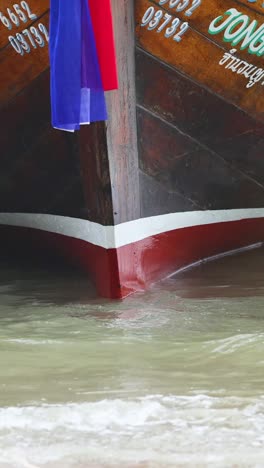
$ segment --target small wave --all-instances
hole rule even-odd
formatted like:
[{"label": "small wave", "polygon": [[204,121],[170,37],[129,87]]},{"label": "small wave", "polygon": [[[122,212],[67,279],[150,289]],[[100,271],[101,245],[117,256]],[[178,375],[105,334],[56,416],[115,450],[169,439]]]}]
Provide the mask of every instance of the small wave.
[{"label": "small wave", "polygon": [[254,344],[254,346],[259,342],[262,346],[264,342],[264,333],[257,333],[259,334],[253,333],[255,334],[240,334],[226,338],[218,340],[212,340],[207,342],[207,345],[218,345],[210,351],[213,353],[230,354],[244,347],[248,347],[250,345]]},{"label": "small wave", "polygon": [[38,340],[34,339],[30,339],[19,338],[15,339],[2,339],[1,342],[14,343],[16,343],[26,345],[46,345],[63,344],[63,341],[48,339],[40,339]]},{"label": "small wave", "polygon": [[0,467],[17,467],[18,459],[20,468],[43,467],[55,468],[92,467],[133,467],[137,466],[152,467],[224,467],[261,467],[264,456],[264,398],[211,397],[206,395],[184,396],[174,396],[154,395],[146,397],[129,399],[107,399],[96,402],[75,404],[31,406],[27,407],[9,407],[0,409]]}]

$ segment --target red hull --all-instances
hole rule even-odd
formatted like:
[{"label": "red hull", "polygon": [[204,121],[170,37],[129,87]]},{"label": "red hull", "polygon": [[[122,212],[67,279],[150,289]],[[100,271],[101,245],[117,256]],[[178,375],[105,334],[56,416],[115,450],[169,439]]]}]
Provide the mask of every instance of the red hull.
[{"label": "red hull", "polygon": [[264,218],[251,219],[189,227],[166,232],[114,249],[107,249],[82,240],[58,234],[27,228],[1,226],[1,231],[8,236],[10,246],[10,239],[14,242],[29,240],[35,245],[45,246],[61,255],[69,262],[80,267],[88,273],[99,294],[104,297],[114,299],[121,299],[133,292],[143,290],[151,284],[160,280],[184,267],[206,258],[232,250],[241,248],[264,241]]}]

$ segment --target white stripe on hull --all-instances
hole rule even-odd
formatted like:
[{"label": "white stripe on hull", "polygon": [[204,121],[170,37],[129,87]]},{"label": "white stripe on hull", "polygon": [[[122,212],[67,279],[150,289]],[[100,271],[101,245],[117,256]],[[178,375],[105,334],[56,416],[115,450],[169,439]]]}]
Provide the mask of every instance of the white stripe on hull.
[{"label": "white stripe on hull", "polygon": [[112,248],[117,248],[166,232],[174,230],[196,226],[251,219],[264,218],[264,208],[258,208],[254,209],[215,210],[209,211],[197,211],[174,213],[139,219],[114,226],[106,226],[86,220],[61,216],[45,214],[23,213],[0,213],[0,225],[5,225],[37,229],[79,239],[107,249]]}]

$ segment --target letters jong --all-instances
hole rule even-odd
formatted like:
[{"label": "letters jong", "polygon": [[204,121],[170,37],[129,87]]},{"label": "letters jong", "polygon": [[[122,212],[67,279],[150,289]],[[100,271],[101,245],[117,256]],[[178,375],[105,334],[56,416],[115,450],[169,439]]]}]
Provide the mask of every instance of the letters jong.
[{"label": "letters jong", "polygon": [[246,50],[250,54],[261,56],[264,54],[264,24],[259,25],[257,20],[251,20],[249,16],[240,12],[235,8],[231,8],[222,15],[217,17],[210,23],[209,32],[212,35],[223,33],[223,40],[226,42],[230,42],[232,46],[240,46],[240,50]]}]

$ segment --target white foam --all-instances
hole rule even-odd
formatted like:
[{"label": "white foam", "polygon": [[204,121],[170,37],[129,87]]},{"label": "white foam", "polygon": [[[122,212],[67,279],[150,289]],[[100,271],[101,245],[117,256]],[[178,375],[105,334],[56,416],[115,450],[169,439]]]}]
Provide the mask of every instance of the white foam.
[{"label": "white foam", "polygon": [[0,340],[3,342],[14,343],[25,345],[46,345],[63,344],[63,341],[48,339],[31,339],[19,338],[16,338],[12,339],[4,339]]},{"label": "white foam", "polygon": [[264,457],[264,398],[211,397],[206,395],[186,396],[167,396],[157,395],[143,398],[127,399],[108,399],[97,402],[74,404],[1,408],[0,413],[0,466],[28,468],[37,467],[61,468],[86,467],[133,467],[142,462],[146,467],[186,467],[230,467],[234,464],[239,467],[261,468]]}]

